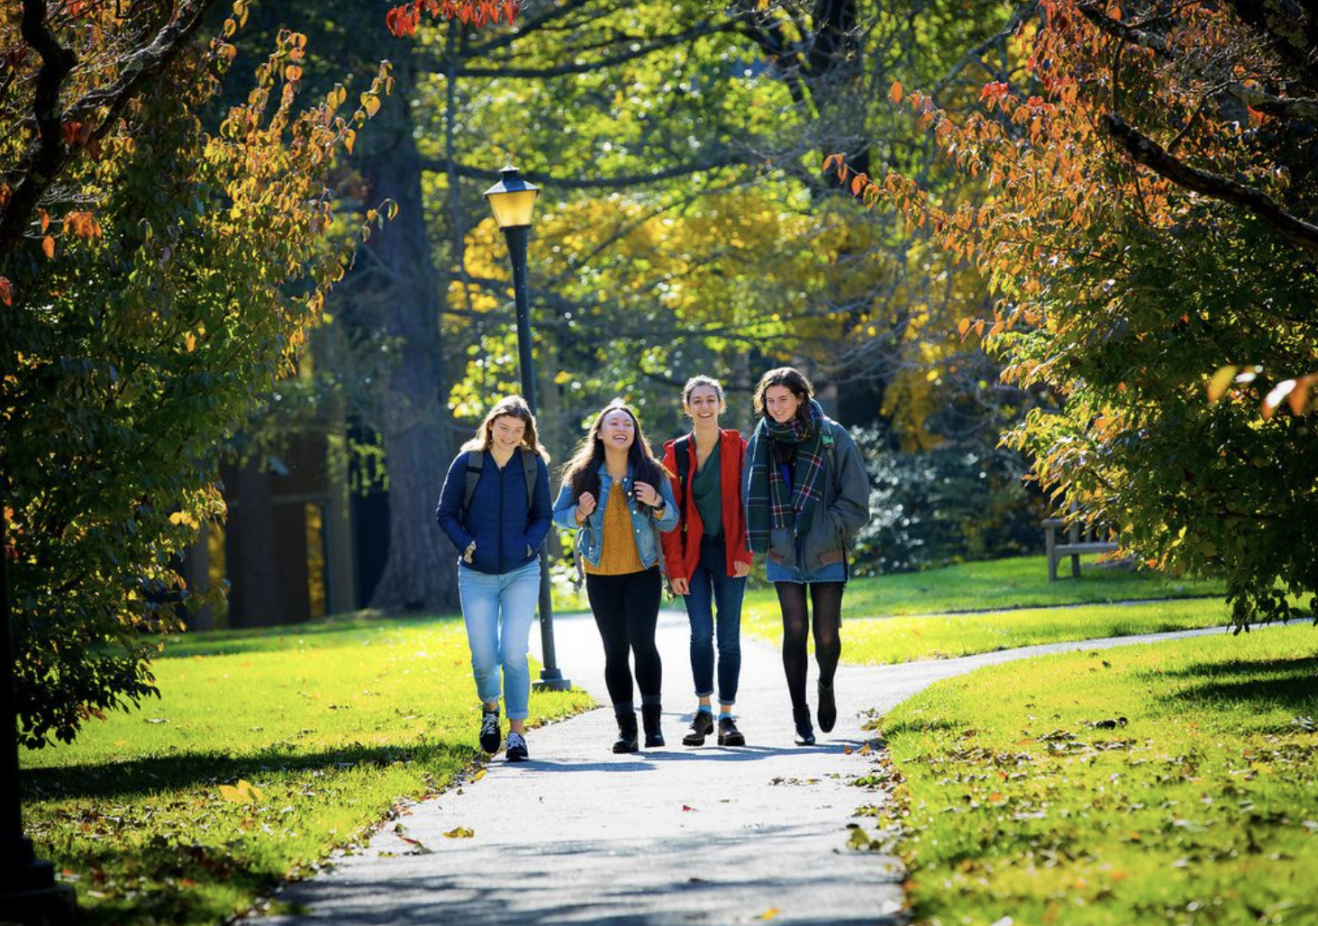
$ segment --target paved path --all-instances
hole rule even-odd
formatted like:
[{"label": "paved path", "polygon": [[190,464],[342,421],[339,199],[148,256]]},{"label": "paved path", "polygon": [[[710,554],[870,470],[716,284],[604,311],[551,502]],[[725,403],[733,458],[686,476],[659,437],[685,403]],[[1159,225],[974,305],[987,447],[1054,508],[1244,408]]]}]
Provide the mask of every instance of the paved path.
[{"label": "paved path", "polygon": [[[340,858],[335,869],[320,878],[287,886],[278,899],[305,908],[305,915],[266,918],[261,924],[521,924],[729,924],[766,921],[799,924],[899,923],[901,866],[895,858],[847,849],[851,812],[875,796],[849,787],[846,779],[867,772],[872,760],[853,751],[865,742],[863,709],[886,711],[931,683],[990,664],[1049,653],[1221,632],[1212,630],[1033,647],[965,658],[885,667],[842,666],[837,683],[840,717],[836,729],[812,748],[796,748],[778,652],[763,643],[744,639],[740,723],[749,743],[744,749],[682,747],[679,742],[693,703],[686,647],[686,619],[681,612],[662,613],[659,640],[665,666],[665,749],[615,757],[609,750],[616,732],[611,712],[604,708],[529,733],[532,762],[512,766],[497,759],[481,779],[415,806],[412,813],[378,833],[362,854]],[[571,680],[607,704],[602,672],[602,649],[589,616],[556,619],[558,660]],[[472,838],[446,838],[443,834],[461,826],[475,830]]]}]

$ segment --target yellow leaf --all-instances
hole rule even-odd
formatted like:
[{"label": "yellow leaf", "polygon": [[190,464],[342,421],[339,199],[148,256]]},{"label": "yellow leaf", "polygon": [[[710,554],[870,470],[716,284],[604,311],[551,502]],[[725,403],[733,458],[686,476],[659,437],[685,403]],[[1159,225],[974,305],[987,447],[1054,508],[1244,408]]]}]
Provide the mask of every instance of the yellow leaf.
[{"label": "yellow leaf", "polygon": [[761,914],[758,918],[765,921],[773,919],[779,915],[780,911],[778,908],[770,908]]},{"label": "yellow leaf", "polygon": [[375,96],[370,96],[365,102],[365,109],[368,117],[373,117],[379,109],[381,105],[379,98]]},{"label": "yellow leaf", "polygon": [[443,835],[449,838],[474,838],[474,830],[461,826],[446,832]]},{"label": "yellow leaf", "polygon": [[1234,366],[1223,366],[1211,377],[1207,385],[1208,401],[1212,404],[1217,402],[1230,384],[1235,375],[1238,368]]},{"label": "yellow leaf", "polygon": [[196,335],[190,332],[185,337],[185,343],[187,352],[191,353],[195,351],[196,343]]},{"label": "yellow leaf", "polygon": [[487,774],[487,769],[481,768],[473,775],[472,780],[477,781],[481,780]]},{"label": "yellow leaf", "polygon": [[355,142],[356,134],[355,130],[348,129],[345,134],[344,139],[345,149],[351,154],[353,150],[353,146]]},{"label": "yellow leaf", "polygon": [[221,795],[225,800],[237,803],[242,803],[246,802],[246,798],[238,788],[228,785],[220,785],[219,790]]}]

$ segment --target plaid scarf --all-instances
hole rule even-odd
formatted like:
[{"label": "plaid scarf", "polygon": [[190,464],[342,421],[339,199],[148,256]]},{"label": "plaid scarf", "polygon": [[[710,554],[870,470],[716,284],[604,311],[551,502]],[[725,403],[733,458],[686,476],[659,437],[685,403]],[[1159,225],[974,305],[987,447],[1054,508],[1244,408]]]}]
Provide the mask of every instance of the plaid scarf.
[{"label": "plaid scarf", "polygon": [[[750,439],[747,456],[751,463],[746,495],[748,543],[753,552],[766,553],[769,547],[772,529],[792,528],[794,535],[799,536],[809,531],[817,504],[822,498],[821,474],[825,463],[826,444],[833,443],[824,434],[826,420],[821,406],[811,399],[807,421],[796,417],[782,425],[766,414],[760,421]],[[787,486],[770,447],[770,441],[797,447],[790,502]]]}]

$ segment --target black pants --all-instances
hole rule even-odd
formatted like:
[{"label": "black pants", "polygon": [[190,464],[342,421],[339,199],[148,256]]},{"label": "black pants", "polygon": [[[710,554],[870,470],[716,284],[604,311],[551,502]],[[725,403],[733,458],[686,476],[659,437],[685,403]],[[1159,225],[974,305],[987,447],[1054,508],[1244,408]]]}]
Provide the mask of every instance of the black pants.
[{"label": "black pants", "polygon": [[657,565],[642,572],[614,576],[586,575],[586,585],[589,602],[604,645],[606,685],[615,708],[631,709],[633,702],[633,682],[628,653],[634,654],[636,679],[644,704],[658,704],[660,700],[662,669],[655,636],[662,589],[660,571]]}]

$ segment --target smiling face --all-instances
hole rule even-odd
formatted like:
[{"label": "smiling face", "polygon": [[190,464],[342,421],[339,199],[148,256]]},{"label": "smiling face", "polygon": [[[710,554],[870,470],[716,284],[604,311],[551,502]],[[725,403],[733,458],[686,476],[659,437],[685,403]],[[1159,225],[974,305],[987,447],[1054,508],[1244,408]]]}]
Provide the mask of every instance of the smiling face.
[{"label": "smiling face", "polygon": [[490,427],[491,444],[494,449],[505,451],[510,453],[523,443],[526,431],[526,424],[521,418],[511,415],[496,417]]},{"label": "smiling face", "polygon": [[768,387],[764,394],[764,406],[767,413],[778,423],[784,424],[790,421],[797,413],[804,400],[799,397],[786,386],[776,385]]},{"label": "smiling face", "polygon": [[624,452],[629,451],[635,440],[635,424],[630,414],[624,409],[614,409],[606,414],[601,422],[599,430],[599,437],[606,450],[614,450]]},{"label": "smiling face", "polygon": [[715,387],[702,385],[692,389],[684,407],[686,413],[698,426],[709,425],[717,427],[722,405],[722,401]]}]

